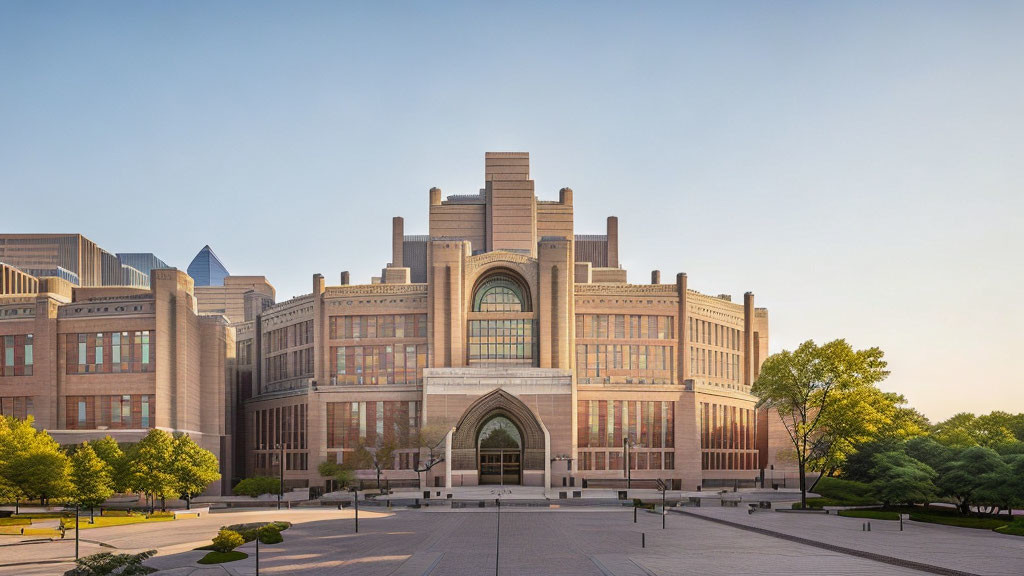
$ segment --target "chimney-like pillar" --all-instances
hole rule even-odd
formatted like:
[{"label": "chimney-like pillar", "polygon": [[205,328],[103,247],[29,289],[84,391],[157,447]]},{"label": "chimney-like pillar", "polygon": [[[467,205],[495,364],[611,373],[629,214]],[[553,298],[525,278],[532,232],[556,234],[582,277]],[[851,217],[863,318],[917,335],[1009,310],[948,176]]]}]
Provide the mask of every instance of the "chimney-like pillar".
[{"label": "chimney-like pillar", "polygon": [[687,277],[686,273],[679,273],[677,276],[677,289],[679,296],[679,301],[677,315],[677,331],[676,335],[677,347],[677,383],[682,384],[690,377],[689,357],[687,353],[689,344],[688,343],[691,336],[687,333],[688,329],[687,289]]},{"label": "chimney-like pillar", "polygon": [[396,267],[404,267],[403,255],[404,243],[404,218],[397,216],[393,218],[392,247],[392,255],[391,266]]},{"label": "chimney-like pillar", "polygon": [[342,271],[340,274],[340,285],[344,286],[350,284],[350,271]]},{"label": "chimney-like pillar", "polygon": [[619,268],[618,245],[618,220],[616,216],[609,216],[607,219],[607,226],[606,230],[607,238],[607,263],[608,267],[615,268]]},{"label": "chimney-like pillar", "polygon": [[654,285],[660,284],[661,277],[660,270],[653,270],[651,273],[651,284]]},{"label": "chimney-like pillar", "polygon": [[754,376],[753,363],[754,356],[753,345],[754,295],[751,291],[744,294],[744,337],[743,380],[744,385],[748,387],[752,385]]},{"label": "chimney-like pillar", "polygon": [[442,192],[440,188],[432,187],[429,192],[430,196],[430,206],[437,206],[441,205],[441,196]]}]

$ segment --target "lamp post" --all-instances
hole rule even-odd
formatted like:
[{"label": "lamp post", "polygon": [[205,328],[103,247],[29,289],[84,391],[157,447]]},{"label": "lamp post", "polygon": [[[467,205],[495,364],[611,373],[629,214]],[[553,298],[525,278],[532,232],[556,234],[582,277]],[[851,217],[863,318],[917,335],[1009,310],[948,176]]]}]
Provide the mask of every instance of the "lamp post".
[{"label": "lamp post", "polygon": [[358,533],[358,486],[352,488],[352,491],[354,496],[355,524],[355,533]]},{"label": "lamp post", "polygon": [[76,502],[75,517],[75,555],[76,563],[79,558],[79,530],[80,508],[80,504]]},{"label": "lamp post", "polygon": [[495,576],[498,576],[499,569],[500,547],[500,519],[501,499],[501,495],[507,493],[511,493],[511,490],[507,490],[503,488],[498,488],[500,489],[490,491],[497,496],[496,500],[497,508],[497,519],[496,542],[495,571]]},{"label": "lamp post", "polygon": [[282,442],[276,446],[280,451],[279,460],[280,458],[280,475],[278,501],[278,510],[280,510],[282,506],[282,500],[284,489],[285,454],[285,444]]},{"label": "lamp post", "polygon": [[629,448],[637,446],[637,443],[631,441],[628,436],[624,436],[623,441],[624,459],[623,457],[624,471],[624,475],[627,480],[627,490],[631,489],[631,467],[629,461]]}]

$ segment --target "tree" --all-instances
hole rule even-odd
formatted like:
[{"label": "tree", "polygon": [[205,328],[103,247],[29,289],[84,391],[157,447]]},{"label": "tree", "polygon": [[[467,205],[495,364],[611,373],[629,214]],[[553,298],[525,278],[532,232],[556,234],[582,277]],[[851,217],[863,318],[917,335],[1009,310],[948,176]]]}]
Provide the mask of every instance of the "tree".
[{"label": "tree", "polygon": [[874,456],[875,465],[871,473],[873,477],[872,489],[877,498],[886,506],[898,504],[914,504],[920,502],[928,503],[936,496],[936,488],[933,482],[937,475],[930,466],[912,458],[900,451],[879,453]]},{"label": "tree", "polygon": [[859,446],[856,451],[848,455],[842,469],[842,478],[853,481],[869,483],[873,480],[873,470],[876,464],[873,458],[877,455],[887,452],[905,451],[905,442],[892,438],[885,438],[868,442]]},{"label": "tree", "polygon": [[961,513],[965,515],[969,514],[971,505],[984,493],[986,475],[994,473],[999,474],[1006,465],[995,451],[989,448],[978,446],[973,446],[962,451],[956,460],[947,463],[939,469],[939,476],[936,483],[941,493],[954,498]]},{"label": "tree", "polygon": [[814,445],[822,436],[822,425],[837,417],[830,413],[835,409],[835,396],[865,386],[872,385],[884,379],[888,374],[882,351],[878,348],[856,351],[844,340],[836,340],[819,347],[809,339],[792,352],[786,351],[770,356],[763,364],[760,375],[752,387],[752,393],[759,397],[758,406],[775,410],[782,422],[792,443],[799,472],[802,505],[806,506],[806,474],[808,465],[822,450]]},{"label": "tree", "polygon": [[80,445],[71,458],[71,471],[70,476],[72,487],[72,497],[81,505],[90,508],[91,522],[94,507],[106,501],[113,493],[109,471],[109,466],[101,459],[97,455],[87,441]]},{"label": "tree", "polygon": [[281,490],[279,479],[272,477],[262,477],[258,476],[241,480],[233,489],[234,495],[245,495],[255,497],[265,494],[279,494]]},{"label": "tree", "polygon": [[130,475],[126,469],[127,460],[124,452],[118,442],[109,435],[101,439],[90,442],[90,445],[98,457],[106,463],[111,482],[112,489],[117,493],[124,493],[129,491]]},{"label": "tree", "polygon": [[979,503],[991,505],[995,514],[1004,509],[1012,517],[1012,509],[1024,506],[1024,455],[1016,454],[1002,456],[1004,465],[995,467],[980,478],[981,487],[976,497]]},{"label": "tree", "polygon": [[364,469],[373,469],[376,474],[376,480],[378,491],[381,487],[381,474],[383,470],[393,467],[395,451],[400,447],[394,434],[377,434],[374,440],[368,442],[361,440],[352,454],[351,463],[355,468]]},{"label": "tree", "polygon": [[415,444],[420,454],[420,462],[414,467],[419,477],[419,486],[423,486],[422,473],[427,472],[435,466],[445,461],[444,442],[450,428],[439,421],[432,421],[418,428],[415,435]]},{"label": "tree", "polygon": [[943,445],[935,441],[932,437],[919,437],[908,440],[904,446],[904,450],[907,455],[928,465],[937,471],[950,462],[954,460],[958,457],[961,450]]},{"label": "tree", "polygon": [[933,435],[937,441],[948,446],[960,447],[981,446],[996,448],[1002,445],[1014,443],[1021,440],[1014,434],[1013,428],[1017,426],[1016,417],[1004,412],[994,412],[980,417],[970,413],[959,413],[935,425],[932,429]]},{"label": "tree", "polygon": [[191,508],[192,497],[203,492],[210,484],[220,479],[219,462],[213,453],[197,445],[188,434],[180,434],[173,439],[173,457],[172,472],[177,484],[177,490],[186,497],[187,509]]},{"label": "tree", "polygon": [[814,439],[809,462],[811,469],[823,471],[823,475],[831,476],[845,466],[847,459],[863,445],[877,440],[888,439],[898,441],[925,434],[928,422],[916,411],[905,406],[906,400],[902,395],[884,392],[873,385],[862,385],[844,390],[835,390],[833,397],[833,407],[824,413],[820,422],[820,432]]},{"label": "tree", "polygon": [[0,477],[4,492],[17,498],[39,498],[41,502],[48,498],[60,498],[68,495],[71,488],[69,479],[70,465],[68,457],[48,433],[34,429],[32,416],[24,420],[5,416],[0,418]]},{"label": "tree", "polygon": [[324,460],[318,467],[318,471],[321,476],[326,478],[330,478],[334,480],[337,486],[343,489],[353,482],[354,476],[352,468],[339,464],[332,460]]},{"label": "tree", "polygon": [[[160,497],[162,503],[162,509],[166,510],[166,495],[176,493],[178,485],[172,468],[174,440],[170,434],[160,429],[151,429],[147,435],[137,444],[133,448],[128,455],[129,467],[131,471],[131,484],[134,488],[142,491],[152,498]],[[154,501],[150,506],[151,510],[156,506]]]}]

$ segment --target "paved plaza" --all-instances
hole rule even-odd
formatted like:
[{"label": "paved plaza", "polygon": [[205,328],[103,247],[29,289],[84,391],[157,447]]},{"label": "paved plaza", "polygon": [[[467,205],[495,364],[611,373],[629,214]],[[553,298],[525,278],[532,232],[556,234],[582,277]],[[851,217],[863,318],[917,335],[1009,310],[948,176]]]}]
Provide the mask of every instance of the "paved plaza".
[{"label": "paved plaza", "polygon": [[[827,543],[833,543],[965,573],[1002,575],[1019,574],[1024,556],[1024,539],[987,532],[910,523],[901,534],[896,523],[874,521],[872,533],[860,532],[861,520],[832,516],[761,512],[751,515],[736,508],[703,508],[669,513],[666,530],[661,529],[661,516],[641,511],[634,525],[631,508],[538,509],[505,507],[501,511],[499,575],[546,574],[617,576],[736,574],[755,572],[760,575],[829,574],[848,575],[929,573],[879,562],[710,521],[700,515]],[[83,531],[83,552],[159,548],[160,554],[148,563],[171,575],[255,574],[254,546],[250,543],[239,549],[250,554],[247,560],[207,568],[194,563],[206,553],[192,549],[208,542],[222,524],[278,519],[296,522],[280,544],[261,547],[261,574],[339,574],[395,576],[494,574],[497,516],[495,508],[453,510],[441,507],[418,510],[360,510],[360,533],[355,535],[351,510],[274,510],[212,514],[200,519]],[[70,567],[70,563],[25,564],[58,560],[73,553],[73,541],[10,545],[15,541],[0,539],[0,574],[59,574]]]}]

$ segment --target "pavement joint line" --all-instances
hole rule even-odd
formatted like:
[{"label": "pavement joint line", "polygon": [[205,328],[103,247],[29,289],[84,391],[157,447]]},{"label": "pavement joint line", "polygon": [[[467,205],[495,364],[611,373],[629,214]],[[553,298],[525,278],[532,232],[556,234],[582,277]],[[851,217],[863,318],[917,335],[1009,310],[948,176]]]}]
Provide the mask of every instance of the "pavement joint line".
[{"label": "pavement joint line", "polygon": [[629,561],[638,567],[642,572],[648,576],[658,576],[652,572],[632,558],[633,557],[628,557]]},{"label": "pavement joint line", "polygon": [[900,567],[907,568],[944,576],[981,576],[974,573],[912,561],[885,555],[816,541],[776,531],[703,515],[683,510],[673,510],[674,512],[688,516],[764,535],[839,553],[871,560]]},{"label": "pavement joint line", "polygon": [[441,551],[430,566],[423,572],[422,576],[429,576],[433,572],[440,562],[443,557],[445,553]]},{"label": "pavement joint line", "polygon": [[601,572],[605,576],[616,576],[611,571],[607,569],[599,559],[594,555],[590,555],[590,559]]}]

